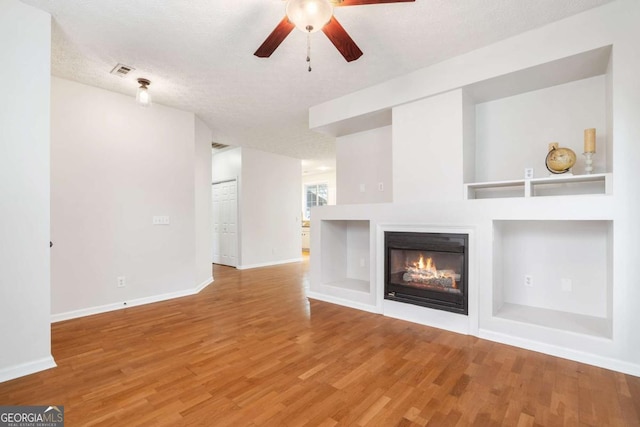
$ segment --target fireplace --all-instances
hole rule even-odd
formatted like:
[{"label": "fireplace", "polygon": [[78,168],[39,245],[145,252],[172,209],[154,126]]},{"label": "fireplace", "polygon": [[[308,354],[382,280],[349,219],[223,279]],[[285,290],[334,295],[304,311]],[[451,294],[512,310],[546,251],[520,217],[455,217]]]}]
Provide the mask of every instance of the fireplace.
[{"label": "fireplace", "polygon": [[468,314],[468,234],[399,232],[387,232],[385,234],[385,299],[428,307],[466,315]]}]

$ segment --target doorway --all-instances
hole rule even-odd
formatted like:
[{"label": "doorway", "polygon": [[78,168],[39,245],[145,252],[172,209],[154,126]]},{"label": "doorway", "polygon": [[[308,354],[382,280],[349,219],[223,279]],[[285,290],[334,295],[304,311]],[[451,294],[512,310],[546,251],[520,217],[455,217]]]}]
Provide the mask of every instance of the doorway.
[{"label": "doorway", "polygon": [[213,183],[212,188],[213,241],[213,263],[236,267],[238,262],[238,247],[237,218],[238,214],[237,203],[237,181],[235,180]]}]

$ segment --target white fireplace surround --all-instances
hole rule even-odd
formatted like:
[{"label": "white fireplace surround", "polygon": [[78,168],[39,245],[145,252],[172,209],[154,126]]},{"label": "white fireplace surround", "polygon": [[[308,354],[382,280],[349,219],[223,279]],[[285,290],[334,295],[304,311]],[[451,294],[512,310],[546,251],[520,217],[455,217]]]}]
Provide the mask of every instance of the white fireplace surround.
[{"label": "white fireplace surround", "polygon": [[[343,205],[320,207],[312,213],[311,270],[307,297],[458,333],[471,335],[637,375],[640,371],[636,364],[623,362],[612,357],[616,333],[627,325],[615,324],[616,310],[613,271],[614,230],[611,209],[600,198],[577,196],[571,198],[542,197],[535,208],[527,199],[508,200],[500,199],[488,204],[473,202],[473,208],[469,208],[468,201],[412,204]],[[384,299],[384,231],[465,234],[469,235],[468,316]],[[548,214],[555,208],[568,210],[576,206],[582,208],[560,220]],[[526,274],[534,278],[533,287],[527,287],[523,279]],[[572,289],[563,288],[563,279],[572,278]]]},{"label": "white fireplace surround", "polygon": [[[474,252],[475,244],[473,227],[457,226],[446,226],[419,224],[379,224],[376,228],[376,285],[376,305],[379,309],[381,314],[390,317],[470,335],[478,335],[478,297],[475,262],[476,258]],[[384,279],[385,275],[384,268],[384,235],[386,231],[393,232],[434,233],[468,234],[468,315],[465,315],[384,299]]]}]

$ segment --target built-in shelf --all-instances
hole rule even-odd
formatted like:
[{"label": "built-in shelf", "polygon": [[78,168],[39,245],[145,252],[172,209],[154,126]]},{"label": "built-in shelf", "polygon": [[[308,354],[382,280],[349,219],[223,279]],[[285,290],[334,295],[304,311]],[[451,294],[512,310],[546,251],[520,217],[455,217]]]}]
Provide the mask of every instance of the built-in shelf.
[{"label": "built-in shelf", "polygon": [[509,197],[535,197],[556,195],[601,194],[612,194],[612,173],[602,173],[600,174],[578,175],[563,175],[540,178],[474,183],[464,184],[464,199],[500,198]]},{"label": "built-in shelf", "polygon": [[370,293],[370,269],[371,261],[369,221],[357,220],[321,220],[320,225],[320,233],[322,242],[321,257],[321,285],[344,289]]},{"label": "built-in shelf", "polygon": [[329,286],[360,292],[369,293],[370,291],[370,282],[366,280],[362,280],[349,278],[345,278],[341,280],[328,283],[324,283],[324,285]]},{"label": "built-in shelf", "polygon": [[556,330],[560,330],[603,338],[611,338],[611,323],[609,319],[542,308],[508,303],[506,303],[496,312],[495,317],[550,328]]},{"label": "built-in shelf", "polygon": [[[581,154],[584,150],[584,128],[595,128],[597,151],[593,158],[593,170],[610,173],[615,172],[613,168],[613,134],[611,126],[612,102],[612,86],[611,45],[595,49],[527,69],[472,84],[464,89],[463,116],[463,178],[465,183],[472,183],[465,194],[465,198],[490,198],[609,193],[609,188],[605,188],[606,181],[583,181],[581,177],[586,173],[586,160]],[[572,149],[578,155],[572,170],[576,177],[554,177],[570,188],[565,190],[548,187],[543,177],[528,181],[511,179],[522,175],[525,169],[532,168],[538,177],[546,173],[545,159],[550,142],[558,142],[560,146]],[[587,190],[590,184],[595,190]]]},{"label": "built-in shelf", "polygon": [[495,220],[494,224],[493,285],[493,317],[565,331],[589,335],[595,337],[612,338],[612,272],[613,222],[605,220]]},{"label": "built-in shelf", "polygon": [[327,302],[372,312],[376,312],[376,295],[371,280],[371,252],[370,219],[344,219],[329,215],[329,218],[319,219],[338,206],[323,206],[314,211],[314,217],[312,243],[311,272],[312,280],[306,293],[308,298]]}]

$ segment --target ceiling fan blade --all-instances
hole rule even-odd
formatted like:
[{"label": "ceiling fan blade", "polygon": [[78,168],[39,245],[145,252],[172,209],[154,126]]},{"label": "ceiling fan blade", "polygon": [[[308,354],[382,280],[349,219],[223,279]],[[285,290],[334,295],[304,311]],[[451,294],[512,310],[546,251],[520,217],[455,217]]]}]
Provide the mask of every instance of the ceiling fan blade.
[{"label": "ceiling fan blade", "polygon": [[410,2],[415,2],[415,0],[338,0],[335,2],[335,6],[351,6],[358,5],[379,4],[391,3]]},{"label": "ceiling fan blade", "polygon": [[329,39],[343,56],[348,63],[359,58],[363,53],[344,29],[334,16],[332,16],[330,22],[323,27],[322,30]]},{"label": "ceiling fan blade", "polygon": [[269,36],[265,40],[253,55],[264,58],[272,56],[271,55],[290,33],[293,29],[296,26],[287,19],[286,15],[282,21],[278,24]]}]

